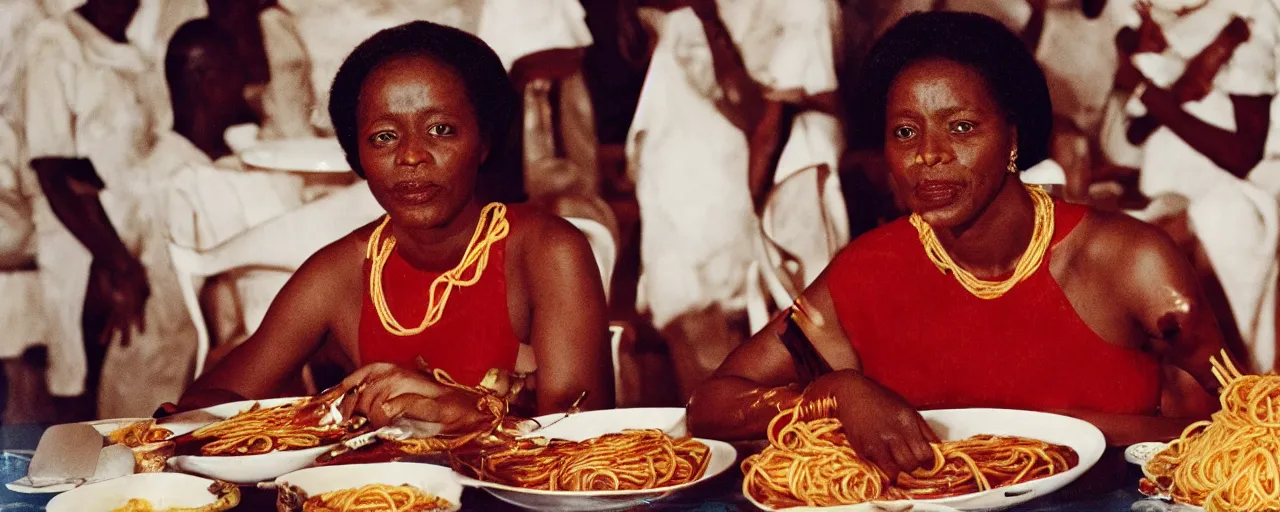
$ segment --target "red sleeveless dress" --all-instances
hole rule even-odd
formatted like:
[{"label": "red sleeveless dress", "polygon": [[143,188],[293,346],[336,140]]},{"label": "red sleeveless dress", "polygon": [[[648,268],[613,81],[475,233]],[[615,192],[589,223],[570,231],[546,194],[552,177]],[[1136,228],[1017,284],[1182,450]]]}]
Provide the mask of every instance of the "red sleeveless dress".
[{"label": "red sleeveless dress", "polygon": [[[511,325],[508,307],[505,257],[507,238],[491,246],[487,267],[479,280],[473,286],[453,288],[440,321],[417,335],[402,337],[386,332],[371,299],[368,283],[371,260],[364,261],[365,281],[359,329],[359,351],[362,365],[383,362],[392,363],[404,368],[417,369],[416,358],[421,357],[431,368],[444,370],[460,384],[477,386],[491,368],[514,371],[520,343]],[[411,266],[394,250],[383,268],[383,289],[389,309],[402,326],[416,327],[425,315],[430,284],[440,273],[419,271]],[[513,226],[517,221],[514,208],[508,207],[506,217]]]},{"label": "red sleeveless dress", "polygon": [[1055,232],[1051,246],[1039,270],[998,299],[984,300],[973,296],[949,274],[941,274],[926,255],[914,227],[904,218],[862,236],[839,253],[828,269],[829,286],[839,320],[858,353],[866,375],[899,394],[918,409],[985,407],[1037,410],[1081,410],[1121,414],[1154,414],[1161,398],[1160,365],[1153,355],[1111,344],[1094,333],[1078,315],[1049,271],[1054,246],[1069,234],[1088,213],[1087,207],[1055,202]]}]

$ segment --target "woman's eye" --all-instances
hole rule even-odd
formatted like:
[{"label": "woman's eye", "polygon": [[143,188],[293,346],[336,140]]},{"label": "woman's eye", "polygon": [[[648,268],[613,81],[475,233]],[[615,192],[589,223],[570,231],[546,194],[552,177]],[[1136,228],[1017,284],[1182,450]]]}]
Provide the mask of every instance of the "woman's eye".
[{"label": "woman's eye", "polygon": [[437,136],[449,136],[454,134],[454,129],[451,125],[443,124],[438,124],[433,126],[429,130],[429,134]]},{"label": "woman's eye", "polygon": [[894,129],[893,131],[893,135],[896,139],[901,140],[907,140],[915,135],[915,130],[909,127],[902,126]]},{"label": "woman's eye", "polygon": [[953,131],[956,133],[967,133],[972,132],[975,128],[974,124],[970,122],[966,121],[959,121],[953,125]]},{"label": "woman's eye", "polygon": [[384,145],[392,143],[396,140],[396,136],[389,132],[379,132],[370,137],[370,141],[378,145]]}]

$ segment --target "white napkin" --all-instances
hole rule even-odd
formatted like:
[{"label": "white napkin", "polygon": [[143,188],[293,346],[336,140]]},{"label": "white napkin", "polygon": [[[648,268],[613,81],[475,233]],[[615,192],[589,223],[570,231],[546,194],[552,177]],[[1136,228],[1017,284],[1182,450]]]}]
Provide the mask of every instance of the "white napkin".
[{"label": "white napkin", "polygon": [[92,475],[87,477],[65,476],[34,476],[29,475],[13,482],[14,485],[36,489],[46,487],[65,484],[80,485],[108,480],[134,474],[135,460],[132,452],[127,446],[117,444],[101,448],[99,453],[96,468]]}]

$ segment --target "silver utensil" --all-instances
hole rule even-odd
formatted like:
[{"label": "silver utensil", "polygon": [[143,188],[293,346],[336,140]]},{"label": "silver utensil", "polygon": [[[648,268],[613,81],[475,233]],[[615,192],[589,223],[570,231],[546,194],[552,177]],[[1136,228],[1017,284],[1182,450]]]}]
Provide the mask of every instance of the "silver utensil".
[{"label": "silver utensil", "polygon": [[589,395],[589,391],[584,390],[565,413],[559,418],[546,425],[539,424],[539,428],[521,437],[523,438],[532,437],[537,437],[537,433],[547,429],[574,414],[581,412],[581,405]]}]

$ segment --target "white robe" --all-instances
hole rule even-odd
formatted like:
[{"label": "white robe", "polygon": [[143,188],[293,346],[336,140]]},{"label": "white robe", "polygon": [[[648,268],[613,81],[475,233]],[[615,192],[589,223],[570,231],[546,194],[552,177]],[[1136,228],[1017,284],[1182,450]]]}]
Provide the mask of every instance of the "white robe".
[{"label": "white robe", "polygon": [[[1162,127],[1150,136],[1144,147],[1140,187],[1144,195],[1154,198],[1166,194],[1177,194],[1189,199],[1188,216],[1224,289],[1243,339],[1250,350],[1251,365],[1256,372],[1272,370],[1276,354],[1275,335],[1275,301],[1277,277],[1277,241],[1280,231],[1277,189],[1269,180],[1258,180],[1254,177],[1275,173],[1256,168],[1247,181],[1234,177],[1187,144],[1167,127]],[[1162,24],[1171,49],[1162,55],[1141,54],[1134,57],[1135,64],[1157,85],[1166,86],[1182,74],[1182,66],[1215,38],[1233,14],[1250,20],[1251,38],[1241,46],[1215,78],[1213,90],[1205,99],[1183,105],[1185,111],[1205,122],[1233,132],[1236,128],[1231,95],[1252,96],[1276,94],[1276,54],[1280,31],[1280,12],[1270,0],[1219,0],[1190,15]],[[1146,109],[1136,99],[1130,103],[1130,115],[1140,115]]]},{"label": "white robe", "polygon": [[[136,48],[110,41],[76,13],[68,13],[38,25],[28,53],[26,84],[26,136],[30,158],[88,158],[107,187],[98,195],[112,223],[127,248],[142,261],[147,270],[152,295],[146,305],[146,332],[134,333],[132,345],[124,347],[115,342],[107,356],[99,398],[99,412],[105,416],[147,416],[159,403],[177,398],[189,380],[195,337],[176,287],[166,249],[162,199],[168,175],[186,155],[155,134],[153,121],[160,106],[146,103],[158,99],[143,92],[155,90],[144,82],[160,78]],[[86,370],[81,317],[91,255],[54,215],[43,197],[35,205],[38,264],[48,272],[40,272],[45,302],[51,317],[49,328],[50,365],[47,377],[50,392],[56,396],[74,396],[83,393]]]},{"label": "white robe", "polygon": [[[728,312],[744,310],[754,268],[775,269],[776,261],[761,261],[762,230],[799,259],[798,279],[806,285],[821,272],[835,250],[849,240],[847,219],[836,173],[842,142],[838,122],[826,114],[806,112],[795,119],[774,179],[780,183],[805,170],[824,165],[832,171],[808,187],[788,187],[777,200],[763,227],[755,214],[747,185],[748,149],[746,136],[717,110],[710,98],[720,94],[702,24],[690,9],[681,9],[665,15],[627,142],[627,153],[641,211],[642,269],[637,308],[651,313],[654,324],[661,328],[680,315],[715,305]],[[774,90],[800,89],[811,95],[835,90],[834,47],[838,7],[823,0],[781,3],[755,0],[723,0],[718,3],[721,15],[754,79]]]}]

